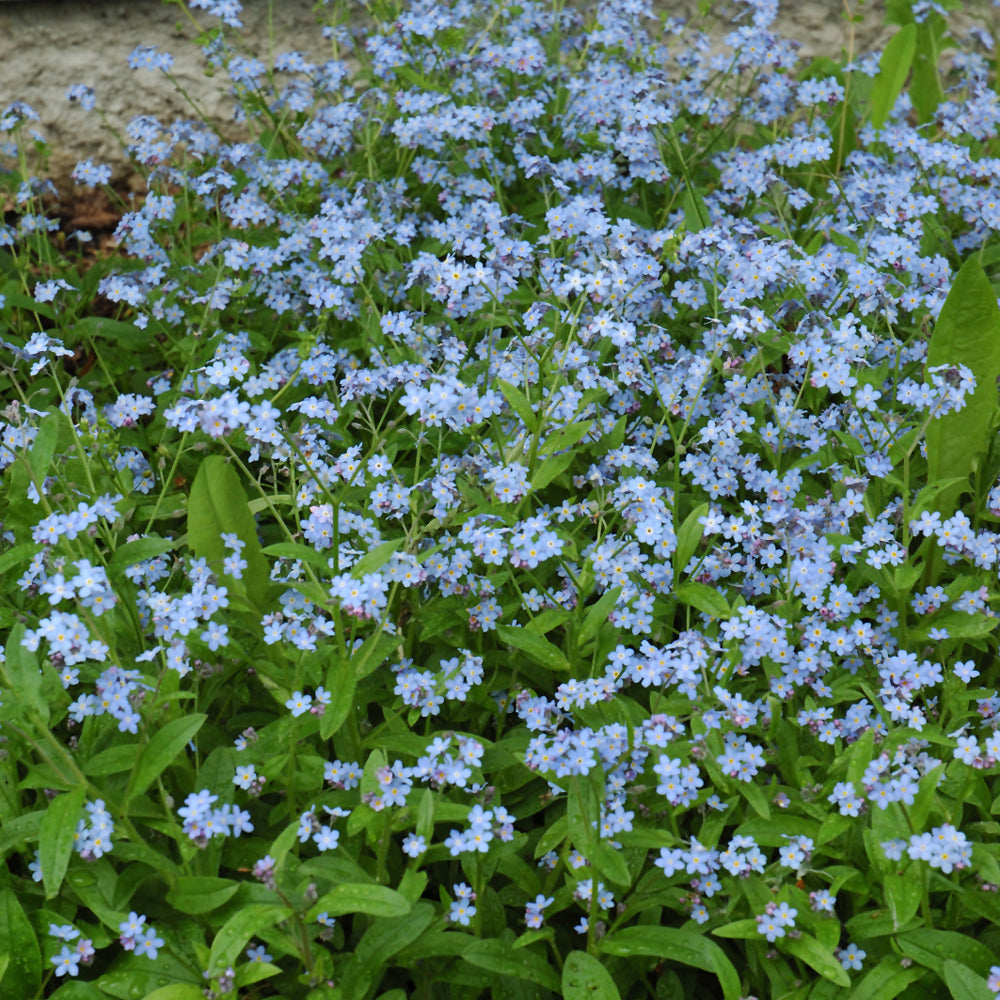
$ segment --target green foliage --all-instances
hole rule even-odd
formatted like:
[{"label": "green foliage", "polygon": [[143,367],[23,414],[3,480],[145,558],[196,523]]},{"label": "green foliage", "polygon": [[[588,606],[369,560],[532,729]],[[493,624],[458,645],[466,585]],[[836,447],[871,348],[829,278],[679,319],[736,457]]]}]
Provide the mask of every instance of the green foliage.
[{"label": "green foliage", "polygon": [[917,27],[913,23],[902,26],[884,49],[879,64],[879,73],[874,82],[871,94],[871,122],[876,128],[880,128],[885,124],[896,101],[903,89],[910,71],[916,49]]},{"label": "green foliage", "polygon": [[1000,976],[997,717],[1000,316],[996,130],[976,57],[949,66],[947,19],[891,0],[886,20],[900,27],[877,60],[818,58],[803,68],[762,28],[763,6],[727,42],[724,72],[695,28],[634,18],[621,3],[590,12],[503,3],[417,10],[382,2],[365,32],[352,31],[338,5],[322,5],[335,58],[307,69],[295,53],[258,70],[221,26],[199,34],[215,73],[232,75],[249,141],[233,145],[211,126],[135,122],[132,148],[149,186],[97,252],[75,250],[27,170],[29,112],[13,104],[0,117],[6,214],[0,224],[0,851],[0,999],[331,1000],[757,997],[874,1000],[990,997]]},{"label": "green foliage", "polygon": [[[958,272],[933,331],[927,351],[928,369],[940,366],[968,365],[976,379],[976,388],[962,409],[933,419],[927,431],[928,483],[932,485],[954,477],[963,477],[967,480],[984,462],[988,446],[1000,420],[996,388],[1000,373],[1000,310],[994,290],[975,257],[970,257]],[[952,510],[961,489],[957,484],[937,494],[938,510]]]}]

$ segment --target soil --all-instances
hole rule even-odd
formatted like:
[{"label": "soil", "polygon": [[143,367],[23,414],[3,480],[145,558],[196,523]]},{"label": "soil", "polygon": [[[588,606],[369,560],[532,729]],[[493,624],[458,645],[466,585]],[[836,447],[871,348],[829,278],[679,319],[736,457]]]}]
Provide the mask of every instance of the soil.
[{"label": "soil", "polygon": [[[141,181],[133,176],[118,138],[128,121],[137,114],[152,114],[165,122],[193,116],[191,104],[158,72],[128,69],[127,56],[137,45],[153,45],[175,57],[174,76],[198,108],[213,121],[224,122],[231,118],[231,106],[223,76],[205,77],[203,51],[194,43],[199,22],[208,28],[219,22],[201,10],[189,11],[187,5],[161,0],[0,0],[0,111],[16,98],[27,102],[40,114],[39,130],[50,143],[51,158],[40,173],[53,178],[64,193],[74,164],[85,158],[112,165],[118,185],[140,190]],[[854,52],[880,48],[893,33],[882,26],[884,5],[876,0],[803,0],[779,5],[778,32],[800,43],[802,56],[837,55],[848,47],[851,28],[856,32]],[[244,0],[242,36],[250,49],[264,59],[276,52],[298,50],[319,61],[330,57],[330,43],[323,40],[314,11],[316,0]],[[82,82],[94,88],[103,118],[70,103],[65,96],[68,86]],[[695,0],[657,0],[657,9],[684,17],[695,12]],[[350,0],[348,5],[362,21],[367,15],[361,0]],[[846,3],[862,20],[853,26],[845,16]],[[712,14],[731,9],[727,3],[712,2]]]}]

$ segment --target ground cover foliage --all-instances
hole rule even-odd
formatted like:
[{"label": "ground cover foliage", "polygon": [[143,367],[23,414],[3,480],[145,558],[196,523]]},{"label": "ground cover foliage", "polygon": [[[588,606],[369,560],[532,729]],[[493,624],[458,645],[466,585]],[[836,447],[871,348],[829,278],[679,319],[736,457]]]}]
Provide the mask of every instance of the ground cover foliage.
[{"label": "ground cover foliage", "polygon": [[[997,638],[1000,495],[996,392],[1000,373],[998,104],[990,33],[952,39],[937,4],[889,4],[896,32],[884,53],[805,62],[770,29],[775,7],[764,0],[734,6],[732,26],[714,35],[626,0],[585,11],[531,2],[382,5],[364,31],[321,4],[328,59],[244,52],[236,0],[194,0],[177,15],[202,19],[207,69],[232,85],[241,141],[214,122],[134,119],[123,139],[149,187],[96,252],[50,212],[31,106],[15,101],[0,116],[9,198],[0,233],[2,706],[0,710],[0,993],[20,997],[97,998],[712,997],[980,998],[1000,989]],[[151,46],[132,53],[133,71],[170,74],[170,55]],[[87,162],[76,169],[80,184],[106,184],[108,168]],[[67,96],[97,114],[100,97],[81,84]]]}]

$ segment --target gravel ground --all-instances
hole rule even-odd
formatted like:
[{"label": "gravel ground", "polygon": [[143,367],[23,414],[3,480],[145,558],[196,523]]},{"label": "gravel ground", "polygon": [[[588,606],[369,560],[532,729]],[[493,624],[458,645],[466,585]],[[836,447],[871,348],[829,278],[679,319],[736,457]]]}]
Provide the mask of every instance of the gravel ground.
[{"label": "gravel ground", "polygon": [[[191,42],[197,33],[185,7],[154,0],[0,0],[0,110],[15,98],[27,101],[41,116],[41,130],[51,145],[52,155],[47,172],[63,187],[75,163],[84,157],[112,164],[119,179],[127,174],[128,162],[108,126],[120,131],[136,113],[153,114],[165,121],[193,115],[185,99],[157,73],[127,69],[127,55],[138,45],[155,45],[175,56],[174,75],[198,106],[215,121],[228,121],[230,104],[221,77],[207,80],[202,71],[203,61],[200,49]],[[244,0],[243,35],[259,55],[296,49],[321,60],[329,57],[329,43],[322,38],[313,11],[315,0]],[[803,56],[836,55],[847,47],[850,27],[839,0],[805,0],[780,4],[779,31],[800,42]],[[855,52],[882,47],[891,33],[882,28],[883,3],[851,1],[864,20],[856,26]],[[64,96],[68,86],[83,82],[95,88],[107,125],[96,116],[71,105]],[[685,17],[697,8],[693,0],[659,0],[658,9]],[[216,21],[197,10],[192,13],[207,25]],[[366,15],[362,3],[352,0],[359,19]],[[713,3],[713,10],[728,8],[726,3]]]}]

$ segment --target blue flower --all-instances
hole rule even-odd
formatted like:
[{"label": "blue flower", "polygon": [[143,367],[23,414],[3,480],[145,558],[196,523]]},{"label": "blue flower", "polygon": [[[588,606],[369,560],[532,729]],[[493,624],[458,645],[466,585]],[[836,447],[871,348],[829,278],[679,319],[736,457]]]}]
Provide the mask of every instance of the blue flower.
[{"label": "blue flower", "polygon": [[867,954],[866,952],[853,943],[849,943],[848,945],[838,951],[838,956],[844,969],[861,970],[863,962]]},{"label": "blue flower", "polygon": [[78,975],[81,956],[78,950],[71,950],[67,945],[63,945],[59,953],[50,959],[55,966],[55,973],[58,978],[66,975],[74,976]]},{"label": "blue flower", "polygon": [[135,954],[139,956],[145,955],[154,961],[158,955],[158,949],[163,946],[164,940],[157,935],[155,931],[151,926],[147,926],[137,940],[135,947]]},{"label": "blue flower", "polygon": [[295,691],[289,699],[285,703],[285,707],[289,709],[293,717],[298,717],[308,712],[312,703],[312,697],[304,694],[300,691]]},{"label": "blue flower", "polygon": [[474,905],[464,900],[457,900],[451,903],[448,919],[463,926],[468,926],[472,918],[476,914],[477,910]]}]

